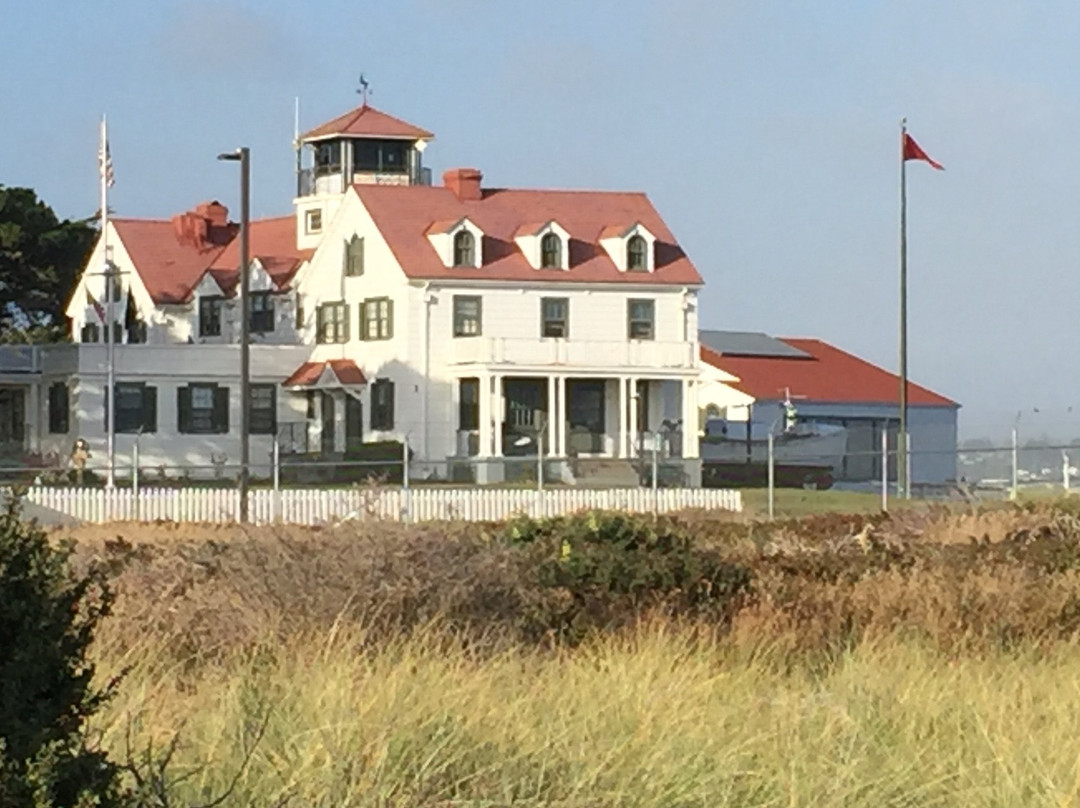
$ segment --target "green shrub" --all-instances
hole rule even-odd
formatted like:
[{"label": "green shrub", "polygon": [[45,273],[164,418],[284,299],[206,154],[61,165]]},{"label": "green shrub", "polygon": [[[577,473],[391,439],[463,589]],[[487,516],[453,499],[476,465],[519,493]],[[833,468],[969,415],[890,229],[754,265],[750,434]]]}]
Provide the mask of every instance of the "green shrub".
[{"label": "green shrub", "polygon": [[545,520],[518,519],[507,525],[506,536],[510,544],[525,547],[534,555],[533,568],[539,587],[563,596],[547,598],[530,614],[533,632],[554,633],[575,642],[591,630],[610,628],[637,618],[647,609],[660,609],[678,615],[708,614],[719,621],[727,620],[741,595],[748,594],[753,577],[747,567],[727,561],[714,551],[697,548],[685,526],[677,521],[624,513],[595,511]]},{"label": "green shrub", "polygon": [[92,805],[105,807],[131,804],[120,782],[120,768],[86,740],[86,723],[110,697],[111,685],[99,690],[93,685],[94,667],[87,657],[96,627],[109,612],[113,600],[104,569],[93,565],[82,575],[71,569],[71,545],[52,546],[42,530],[20,520],[15,503],[0,515],[0,782],[0,805],[34,808],[72,808]]}]

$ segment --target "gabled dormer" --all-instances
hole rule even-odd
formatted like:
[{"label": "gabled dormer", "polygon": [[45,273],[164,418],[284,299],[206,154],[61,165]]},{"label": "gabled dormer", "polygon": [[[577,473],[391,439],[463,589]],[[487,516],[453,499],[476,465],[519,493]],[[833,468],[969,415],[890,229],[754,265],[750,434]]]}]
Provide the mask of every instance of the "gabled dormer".
[{"label": "gabled dormer", "polygon": [[514,233],[514,241],[533,269],[556,269],[565,270],[569,269],[569,232],[554,220],[544,222],[521,225]]},{"label": "gabled dormer", "polygon": [[434,223],[426,230],[425,234],[446,268],[480,268],[483,264],[483,231],[466,216],[456,220],[447,220]]},{"label": "gabled dormer", "polygon": [[656,237],[638,221],[630,226],[612,225],[607,227],[601,232],[600,243],[620,272],[653,272],[655,268],[655,251]]}]

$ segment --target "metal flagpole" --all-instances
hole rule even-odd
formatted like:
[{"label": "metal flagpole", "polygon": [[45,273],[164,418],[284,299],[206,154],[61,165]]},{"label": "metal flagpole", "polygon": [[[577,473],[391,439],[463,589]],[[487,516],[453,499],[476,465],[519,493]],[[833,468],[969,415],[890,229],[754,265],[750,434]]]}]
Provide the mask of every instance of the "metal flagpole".
[{"label": "metal flagpole", "polygon": [[115,366],[113,320],[113,294],[114,274],[108,246],[108,188],[110,183],[111,159],[109,152],[106,117],[102,115],[99,152],[101,234],[104,263],[106,321],[104,325],[107,353],[107,374],[105,398],[107,409],[106,427],[107,435],[107,487],[112,488],[115,484]]},{"label": "metal flagpole", "polygon": [[898,498],[909,498],[909,489],[907,453],[908,414],[907,351],[907,250],[906,227],[906,162],[904,152],[906,137],[906,118],[901,118],[900,127],[900,195],[899,288],[899,372],[900,380],[899,403],[899,431],[897,445]]}]

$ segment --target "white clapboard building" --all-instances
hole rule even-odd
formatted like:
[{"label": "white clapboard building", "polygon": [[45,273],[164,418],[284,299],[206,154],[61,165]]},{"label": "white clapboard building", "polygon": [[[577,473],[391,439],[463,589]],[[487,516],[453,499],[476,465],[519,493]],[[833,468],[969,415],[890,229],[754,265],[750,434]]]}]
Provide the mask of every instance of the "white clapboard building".
[{"label": "white clapboard building", "polygon": [[[535,456],[540,440],[552,474],[572,482],[587,458],[605,459],[610,474],[647,452],[653,433],[661,432],[664,455],[682,462],[686,481],[698,481],[698,294],[703,280],[644,193],[487,188],[477,168],[450,169],[435,185],[421,158],[433,135],[365,104],[299,137],[297,190],[291,215],[254,221],[250,231],[252,460],[256,473],[265,473],[275,435],[283,452],[335,459],[366,442],[406,439],[424,476],[501,480],[515,457]],[[67,457],[78,436],[89,442],[92,468],[106,463],[105,261],[116,269],[113,309],[117,468],[123,476],[136,440],[143,466],[168,472],[235,464],[239,457],[238,226],[219,202],[206,202],[167,220],[112,217],[67,306],[74,345],[7,352],[0,364],[0,417],[23,426],[8,436],[21,450]]]}]

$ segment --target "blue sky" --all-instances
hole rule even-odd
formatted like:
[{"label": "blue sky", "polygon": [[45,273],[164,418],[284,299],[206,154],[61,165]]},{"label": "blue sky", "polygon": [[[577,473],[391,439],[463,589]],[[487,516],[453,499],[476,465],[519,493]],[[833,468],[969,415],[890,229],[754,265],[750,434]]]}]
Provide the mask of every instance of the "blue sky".
[{"label": "blue sky", "polygon": [[18,3],[4,10],[0,72],[0,184],[31,186],[64,216],[84,216],[96,209],[96,134],[99,115],[107,112],[117,179],[110,204],[122,215],[167,216],[209,197],[235,204],[235,168],[214,161],[216,153],[247,143],[253,150],[253,211],[260,215],[289,211],[293,102],[300,95],[303,125],[312,126],[353,106],[358,73],[364,71],[374,86],[372,104],[437,133],[425,160],[437,172],[455,165],[477,165],[491,186],[645,189],[706,279],[702,325],[823,338],[892,369],[896,366],[898,120],[906,114],[913,135],[948,171],[909,163],[910,369],[913,378],[963,402],[962,431],[1004,435],[1018,410],[1041,409],[1024,419],[1031,427],[1080,437],[1080,383],[1072,348],[1080,288],[1080,167],[1075,144],[1080,122],[1080,6],[1074,3],[983,0],[800,3],[771,0],[512,0],[396,0],[392,2],[248,0],[115,0],[105,3]]}]

